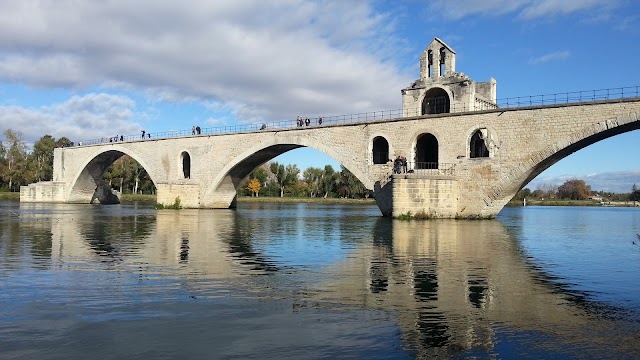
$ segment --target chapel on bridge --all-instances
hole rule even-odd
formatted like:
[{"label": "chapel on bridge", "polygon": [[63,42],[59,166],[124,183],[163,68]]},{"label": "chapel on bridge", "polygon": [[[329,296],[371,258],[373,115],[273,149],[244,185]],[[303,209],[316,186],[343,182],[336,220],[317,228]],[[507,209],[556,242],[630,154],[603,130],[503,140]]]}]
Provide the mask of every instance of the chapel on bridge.
[{"label": "chapel on bridge", "polygon": [[496,79],[490,78],[488,82],[476,82],[461,72],[456,72],[455,51],[436,36],[420,56],[420,77],[408,87],[401,90],[402,95],[403,113],[404,117],[431,114],[462,112],[493,109],[498,107],[496,103]]}]

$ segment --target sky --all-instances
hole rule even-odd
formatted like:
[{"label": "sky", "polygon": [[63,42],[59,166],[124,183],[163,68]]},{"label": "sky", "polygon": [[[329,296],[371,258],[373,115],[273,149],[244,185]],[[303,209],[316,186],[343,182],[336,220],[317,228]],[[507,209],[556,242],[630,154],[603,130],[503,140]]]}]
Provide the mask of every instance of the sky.
[{"label": "sky", "polygon": [[[24,0],[0,2],[0,132],[8,128],[19,130],[30,145],[45,134],[79,141],[117,135],[190,129],[195,124],[204,128],[295,119],[297,115],[316,117],[402,108],[400,91],[419,77],[419,56],[435,36],[441,39],[457,52],[456,69],[481,82],[496,78],[498,98],[559,93],[640,85],[640,3],[636,0],[318,0],[243,0],[129,1]],[[534,179],[527,187],[533,190],[544,184],[559,184],[574,178],[585,180],[594,190],[629,192],[634,182],[640,185],[640,131],[636,130],[598,142],[565,158]],[[320,152],[306,148],[285,153],[274,161],[297,164],[301,169],[340,164]]]}]

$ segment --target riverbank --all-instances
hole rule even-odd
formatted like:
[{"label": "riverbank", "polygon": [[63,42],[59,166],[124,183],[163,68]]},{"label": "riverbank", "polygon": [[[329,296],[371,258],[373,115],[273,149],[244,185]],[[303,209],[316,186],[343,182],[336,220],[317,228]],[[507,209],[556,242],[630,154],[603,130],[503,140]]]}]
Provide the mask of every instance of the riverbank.
[{"label": "riverbank", "polygon": [[[631,201],[609,201],[605,202],[593,200],[568,200],[558,199],[536,200],[531,200],[527,199],[526,205],[529,206],[594,206],[599,207],[603,206],[608,207],[639,207],[640,203]],[[522,200],[512,200],[506,205],[512,207],[523,206]]]},{"label": "riverbank", "polygon": [[0,200],[19,200],[20,197],[20,193],[18,192],[0,192]]}]

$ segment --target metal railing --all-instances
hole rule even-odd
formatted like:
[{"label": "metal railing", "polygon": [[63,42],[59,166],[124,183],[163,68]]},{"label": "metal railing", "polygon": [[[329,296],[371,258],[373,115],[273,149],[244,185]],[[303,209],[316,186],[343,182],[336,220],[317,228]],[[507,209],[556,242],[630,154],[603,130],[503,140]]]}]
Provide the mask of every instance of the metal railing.
[{"label": "metal railing", "polygon": [[[134,135],[120,135],[80,141],[77,146],[122,142],[143,141],[192,136],[205,136],[223,134],[280,130],[298,128],[302,129],[321,126],[396,119],[404,117],[423,116],[423,109],[420,107],[415,109],[404,109],[387,110],[331,116],[317,116],[310,118],[309,125],[304,124],[300,126],[296,119],[268,122],[264,123],[236,125],[202,128],[199,133],[195,133],[191,130],[176,130],[161,132],[149,133]],[[640,97],[640,86],[614,88],[540,95],[536,95],[498,99],[496,103],[498,108],[512,108],[545,105],[573,103]],[[450,104],[450,113],[480,111],[487,109],[486,104],[473,103],[473,105],[461,104]]]},{"label": "metal railing", "polygon": [[398,161],[394,161],[393,170],[392,174],[406,174],[425,175],[434,176],[438,175],[445,176],[455,176],[455,168],[456,164],[452,163],[426,162],[409,162],[403,163]]}]

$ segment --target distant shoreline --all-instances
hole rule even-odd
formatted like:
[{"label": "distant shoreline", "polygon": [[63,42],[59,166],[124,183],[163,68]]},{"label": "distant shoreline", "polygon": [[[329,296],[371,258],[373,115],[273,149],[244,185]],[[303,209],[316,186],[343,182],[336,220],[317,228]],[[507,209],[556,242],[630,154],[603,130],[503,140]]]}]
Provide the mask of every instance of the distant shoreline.
[{"label": "distant shoreline", "polygon": [[[564,200],[560,199],[538,200],[531,200],[527,199],[526,206],[578,206],[607,207],[639,207],[640,203],[632,201],[608,201],[604,202],[592,200]],[[524,206],[522,200],[512,200],[505,206],[512,207]]]}]

